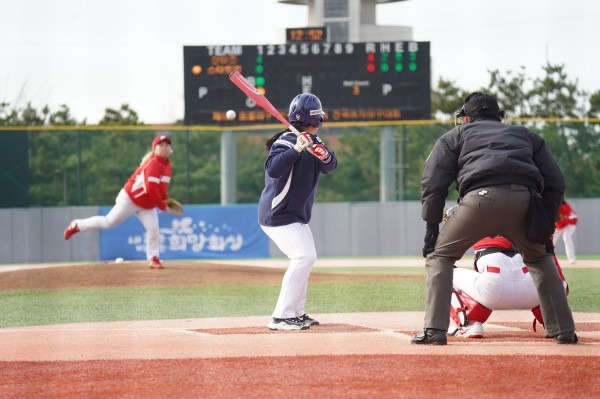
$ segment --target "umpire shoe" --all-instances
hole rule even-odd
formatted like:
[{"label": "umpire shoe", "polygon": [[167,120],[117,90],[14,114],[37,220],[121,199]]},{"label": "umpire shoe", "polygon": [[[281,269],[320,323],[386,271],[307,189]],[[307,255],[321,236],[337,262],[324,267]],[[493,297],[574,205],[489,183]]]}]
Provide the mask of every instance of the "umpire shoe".
[{"label": "umpire shoe", "polygon": [[413,336],[411,340],[411,344],[424,345],[447,345],[447,338],[445,330],[438,329],[426,328],[417,334]]},{"label": "umpire shoe", "polygon": [[578,338],[576,334],[572,333],[573,334],[561,334],[557,336],[556,337],[556,343],[559,344],[575,344],[578,342]]}]

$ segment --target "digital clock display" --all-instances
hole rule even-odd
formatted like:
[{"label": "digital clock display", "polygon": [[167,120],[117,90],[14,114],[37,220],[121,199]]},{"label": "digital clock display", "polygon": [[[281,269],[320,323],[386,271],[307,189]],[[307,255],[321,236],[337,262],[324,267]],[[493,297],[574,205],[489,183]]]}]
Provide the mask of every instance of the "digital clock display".
[{"label": "digital clock display", "polygon": [[286,43],[311,42],[324,42],[328,41],[328,27],[308,27],[304,28],[286,28]]},{"label": "digital clock display", "polygon": [[[233,70],[237,70],[258,88],[283,115],[287,117],[287,109],[291,100],[299,93],[309,92],[318,96],[322,101],[326,121],[371,121],[431,119],[431,95],[430,42],[405,41],[401,42],[330,43],[326,42],[307,42],[272,45],[240,45],[184,46],[184,80],[185,108],[184,123],[189,124],[241,124],[277,123],[276,119],[260,108],[229,81],[228,76]],[[236,110],[238,117],[233,121],[226,120],[225,113],[229,109]]]}]

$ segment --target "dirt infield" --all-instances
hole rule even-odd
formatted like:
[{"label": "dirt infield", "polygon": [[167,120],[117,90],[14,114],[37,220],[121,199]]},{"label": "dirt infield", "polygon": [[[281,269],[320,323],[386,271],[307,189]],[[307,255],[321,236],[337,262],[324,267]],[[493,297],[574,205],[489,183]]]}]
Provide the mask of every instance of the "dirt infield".
[{"label": "dirt infield", "polygon": [[[314,395],[325,397],[363,398],[434,397],[478,394],[487,397],[520,397],[529,398],[596,397],[600,387],[600,314],[575,313],[580,344],[560,346],[531,329],[531,314],[521,311],[496,311],[486,324],[485,339],[467,341],[451,337],[446,347],[423,347],[410,345],[410,336],[422,326],[422,312],[361,313],[353,314],[313,314],[323,324],[305,331],[273,332],[265,328],[270,316],[66,324],[62,325],[0,328],[0,398],[19,397],[51,398],[98,397],[259,398]],[[150,271],[142,264],[106,264],[31,268],[0,273],[0,289],[198,284],[218,284],[255,281],[280,282],[282,274],[277,265],[270,267],[185,263],[173,261],[163,271]],[[353,274],[328,275],[314,274],[314,279],[364,279]]]}]

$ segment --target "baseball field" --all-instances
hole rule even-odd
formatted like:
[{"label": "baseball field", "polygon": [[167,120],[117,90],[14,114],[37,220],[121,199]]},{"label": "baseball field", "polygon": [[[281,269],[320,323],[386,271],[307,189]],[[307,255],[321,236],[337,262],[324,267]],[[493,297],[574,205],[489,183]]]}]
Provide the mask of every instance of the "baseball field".
[{"label": "baseball field", "polygon": [[[425,275],[420,258],[342,259],[319,259],[310,279],[306,312],[322,323],[304,331],[270,331],[267,327],[287,262],[282,259],[242,261],[165,261],[165,270],[149,270],[144,262],[131,261],[81,264],[0,265],[0,398],[132,398],[137,397],[152,398],[257,398],[297,396],[360,398],[385,398],[463,396],[471,397],[572,398],[597,397],[600,389],[600,302],[596,298],[600,279],[600,259],[578,260],[577,265],[563,268],[571,289],[569,297],[581,343],[577,345],[557,345],[542,332],[532,330],[533,316],[529,310],[495,311],[485,325],[485,337],[469,340],[450,337],[448,346],[426,347],[410,345],[410,336],[422,327]],[[469,268],[469,259],[458,265]]]}]

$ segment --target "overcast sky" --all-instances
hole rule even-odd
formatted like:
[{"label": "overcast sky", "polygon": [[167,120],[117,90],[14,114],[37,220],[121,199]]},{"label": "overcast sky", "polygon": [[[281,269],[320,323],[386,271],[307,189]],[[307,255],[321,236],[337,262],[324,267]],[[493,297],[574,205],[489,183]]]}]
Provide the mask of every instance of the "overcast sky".
[{"label": "overcast sky", "polygon": [[[20,106],[30,102],[37,107],[48,105],[55,111],[59,104],[67,104],[78,121],[85,118],[89,124],[97,123],[107,107],[116,108],[127,102],[145,123],[169,123],[184,117],[182,46],[187,45],[284,43],[285,28],[308,26],[307,7],[282,4],[271,0],[0,0],[0,101]],[[600,91],[600,0],[409,0],[377,6],[377,24],[412,26],[414,40],[431,42],[433,85],[441,77],[455,81],[462,89],[471,90],[487,85],[490,69],[517,72],[523,65],[528,75],[539,78],[546,63],[563,64],[570,79],[579,81],[579,87],[589,92]]]}]

